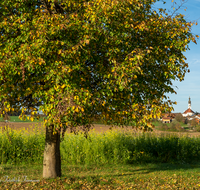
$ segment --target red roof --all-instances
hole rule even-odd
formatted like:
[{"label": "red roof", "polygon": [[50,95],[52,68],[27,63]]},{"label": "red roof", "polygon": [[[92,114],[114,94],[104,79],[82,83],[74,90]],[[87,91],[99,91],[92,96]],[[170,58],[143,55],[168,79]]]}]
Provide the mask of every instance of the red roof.
[{"label": "red roof", "polygon": [[189,108],[182,114],[190,113],[194,113],[194,111],[193,111]]},{"label": "red roof", "polygon": [[168,114],[163,114],[165,115],[161,118],[163,119],[167,119],[171,120],[173,116],[170,112],[170,114],[166,113]]},{"label": "red roof", "polygon": [[161,118],[166,120],[167,119],[171,120],[172,118],[168,116],[169,117],[165,117]]}]

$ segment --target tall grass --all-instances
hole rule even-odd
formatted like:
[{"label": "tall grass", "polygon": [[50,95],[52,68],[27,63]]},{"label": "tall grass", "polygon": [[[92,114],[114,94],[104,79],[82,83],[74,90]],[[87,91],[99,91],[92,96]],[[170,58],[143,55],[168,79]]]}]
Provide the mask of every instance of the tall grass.
[{"label": "tall grass", "polygon": [[42,163],[42,156],[44,148],[45,140],[45,136],[38,130],[36,125],[36,127],[35,128],[34,126],[32,131],[20,130],[12,130],[11,128],[7,127],[1,127],[0,130],[0,163],[3,164],[12,164],[33,163]]},{"label": "tall grass", "polygon": [[83,133],[76,136],[72,134],[68,134],[64,140],[61,145],[61,154],[64,162],[71,164],[102,164],[135,163],[150,163],[163,162],[161,163],[174,162],[188,163],[195,160],[199,160],[200,156],[200,138],[192,138],[184,136],[180,137],[173,135],[166,135],[158,136],[157,134],[145,133],[128,133],[116,131],[111,131],[103,134],[91,133],[88,139],[85,139]]},{"label": "tall grass", "polygon": [[[64,139],[61,143],[61,158],[63,164],[72,165],[76,164],[89,165],[116,164],[123,164],[130,163],[128,164],[141,163],[168,163],[172,162],[187,163],[200,159],[200,138],[192,138],[185,136],[179,137],[175,135],[162,135],[162,136],[152,133],[141,133],[117,131],[111,131],[104,133],[97,133],[93,131],[86,139],[83,134],[79,133],[78,135],[66,133]],[[45,134],[37,130],[28,133],[24,131],[16,131],[9,129],[0,129],[0,164],[16,164],[29,163],[42,164],[44,147],[45,145]]]}]

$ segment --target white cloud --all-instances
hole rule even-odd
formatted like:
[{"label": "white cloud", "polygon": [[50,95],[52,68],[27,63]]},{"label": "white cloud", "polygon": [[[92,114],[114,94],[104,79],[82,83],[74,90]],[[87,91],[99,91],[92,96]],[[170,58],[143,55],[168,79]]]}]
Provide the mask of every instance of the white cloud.
[{"label": "white cloud", "polygon": [[200,63],[200,60],[198,59],[194,59],[189,63],[192,64],[196,64]]}]

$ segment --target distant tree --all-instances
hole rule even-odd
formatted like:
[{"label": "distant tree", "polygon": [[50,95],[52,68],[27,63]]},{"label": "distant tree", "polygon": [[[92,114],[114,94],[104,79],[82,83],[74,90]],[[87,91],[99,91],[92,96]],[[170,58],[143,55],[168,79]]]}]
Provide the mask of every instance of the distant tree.
[{"label": "distant tree", "polygon": [[179,131],[182,129],[181,126],[180,122],[179,124],[178,122],[175,126],[176,130]]},{"label": "distant tree", "polygon": [[180,113],[176,115],[176,118],[175,116],[176,121],[180,122],[184,122],[185,119],[184,118],[181,113]]},{"label": "distant tree", "polygon": [[194,120],[191,120],[191,125],[192,127],[196,127],[198,124],[197,120],[196,119],[192,119]]}]

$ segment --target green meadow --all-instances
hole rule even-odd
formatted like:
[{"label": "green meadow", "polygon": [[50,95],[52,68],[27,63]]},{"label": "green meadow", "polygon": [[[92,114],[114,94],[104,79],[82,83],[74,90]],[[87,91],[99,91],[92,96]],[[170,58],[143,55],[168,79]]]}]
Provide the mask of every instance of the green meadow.
[{"label": "green meadow", "polygon": [[1,127],[0,134],[0,181],[0,187],[7,189],[24,189],[28,187],[30,189],[122,189],[200,189],[200,170],[199,168],[200,164],[199,160],[200,156],[200,139],[196,137],[180,136],[172,134],[164,134],[160,135],[153,133],[129,132],[113,130],[102,133],[98,133],[94,130],[90,132],[88,138],[85,138],[84,134],[80,133],[78,135],[67,133],[61,143],[62,177],[55,179],[42,179],[42,169],[43,153],[45,142],[45,134],[35,127],[30,131],[20,130],[16,131],[9,128],[5,129]]},{"label": "green meadow", "polygon": [[[30,122],[30,120],[26,119],[27,120],[23,120],[19,119],[19,116],[8,116],[11,118],[7,121],[12,122]],[[42,122],[43,121],[43,117],[42,117],[38,120],[35,119],[33,122],[38,122],[38,121]],[[0,121],[0,122],[4,122],[5,121],[1,116]]]}]

